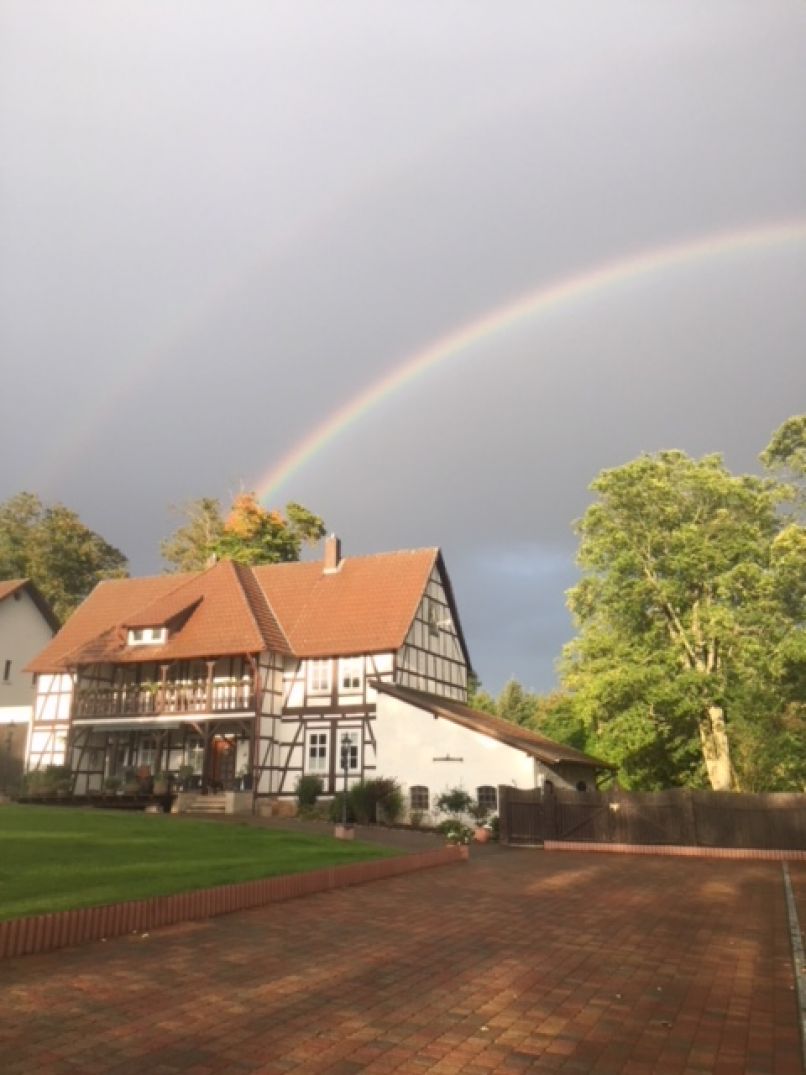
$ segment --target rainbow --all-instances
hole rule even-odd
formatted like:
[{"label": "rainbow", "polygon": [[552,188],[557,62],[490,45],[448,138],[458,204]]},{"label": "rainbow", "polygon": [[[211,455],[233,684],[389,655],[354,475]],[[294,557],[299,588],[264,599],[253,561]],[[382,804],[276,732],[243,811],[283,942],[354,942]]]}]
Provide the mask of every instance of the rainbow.
[{"label": "rainbow", "polygon": [[263,503],[276,496],[278,489],[333,440],[394,393],[442,363],[462,355],[475,346],[527,320],[532,320],[640,278],[646,278],[664,271],[735,254],[757,251],[806,242],[806,219],[799,219],[760,225],[741,231],[722,232],[621,257],[527,293],[446,334],[411,356],[333,412],[269,469],[256,484],[257,495]]}]

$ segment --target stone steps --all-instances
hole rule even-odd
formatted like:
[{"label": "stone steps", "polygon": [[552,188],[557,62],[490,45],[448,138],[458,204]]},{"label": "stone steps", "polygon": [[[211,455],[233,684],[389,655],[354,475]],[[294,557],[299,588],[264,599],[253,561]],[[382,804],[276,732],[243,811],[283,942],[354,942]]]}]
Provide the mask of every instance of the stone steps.
[{"label": "stone steps", "polygon": [[223,794],[200,795],[189,802],[183,803],[182,813],[203,815],[218,814],[222,814],[226,813],[226,801]]}]

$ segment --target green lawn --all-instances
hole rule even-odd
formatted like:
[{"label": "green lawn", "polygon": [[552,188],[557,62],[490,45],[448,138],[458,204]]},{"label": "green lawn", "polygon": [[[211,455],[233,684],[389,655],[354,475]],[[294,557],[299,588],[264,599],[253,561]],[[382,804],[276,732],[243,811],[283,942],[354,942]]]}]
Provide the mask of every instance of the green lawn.
[{"label": "green lawn", "polygon": [[49,807],[13,805],[0,807],[0,919],[148,897],[386,857],[395,852],[365,844],[238,825],[180,819],[168,816]]}]

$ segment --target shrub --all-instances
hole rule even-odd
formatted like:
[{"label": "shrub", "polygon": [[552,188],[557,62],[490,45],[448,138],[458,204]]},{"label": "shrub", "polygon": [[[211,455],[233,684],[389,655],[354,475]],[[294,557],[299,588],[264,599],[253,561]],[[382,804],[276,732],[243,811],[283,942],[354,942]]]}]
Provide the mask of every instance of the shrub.
[{"label": "shrub", "polygon": [[295,793],[299,807],[309,807],[314,805],[324,789],[322,780],[319,776],[311,774],[307,774],[299,777],[296,786]]},{"label": "shrub", "polygon": [[374,793],[373,781],[366,781],[362,780],[350,787],[348,794],[348,813],[352,813],[354,820],[360,824],[367,824],[375,821],[376,801]]},{"label": "shrub", "polygon": [[303,820],[320,821],[326,821],[330,820],[331,802],[328,800],[318,800],[315,804],[299,806],[297,814],[297,817]]},{"label": "shrub", "polygon": [[372,824],[380,821],[393,822],[402,814],[404,803],[402,792],[397,782],[391,778],[378,777],[370,780],[362,780],[354,784],[349,790],[349,802],[354,819],[361,824]]},{"label": "shrub", "polygon": [[72,775],[70,767],[66,765],[57,765],[49,764],[44,769],[32,770],[25,774],[24,781],[24,787],[26,792],[31,795],[52,795],[59,791],[69,791],[72,786]]},{"label": "shrub", "polygon": [[472,796],[461,787],[457,787],[449,790],[441,794],[436,801],[436,807],[440,812],[452,815],[458,819],[461,815],[469,812],[470,808],[474,803]]},{"label": "shrub", "polygon": [[[330,806],[330,820],[336,823],[341,823],[343,819],[342,812],[343,808],[344,796],[344,792],[338,792],[331,801]],[[351,796],[348,793],[347,800],[347,823],[354,823],[356,819],[352,806]]]},{"label": "shrub", "polygon": [[438,831],[444,835],[448,843],[457,844],[469,844],[473,837],[473,830],[461,822],[458,818],[453,817],[445,820],[438,827]]},{"label": "shrub", "polygon": [[415,828],[418,828],[422,825],[424,813],[420,810],[414,810],[410,812],[409,819],[410,825]]}]

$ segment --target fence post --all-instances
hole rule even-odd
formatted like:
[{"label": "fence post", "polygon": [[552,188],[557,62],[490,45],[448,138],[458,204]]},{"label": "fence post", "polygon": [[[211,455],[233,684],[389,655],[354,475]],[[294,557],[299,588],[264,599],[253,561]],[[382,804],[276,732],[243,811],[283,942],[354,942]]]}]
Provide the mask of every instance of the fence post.
[{"label": "fence post", "polygon": [[699,846],[699,837],[696,810],[696,804],[694,798],[694,790],[687,787],[684,791],[684,800],[689,827],[692,846]]},{"label": "fence post", "polygon": [[552,782],[545,782],[542,789],[544,832],[544,839],[556,839],[559,829],[557,815],[557,800]]},{"label": "fence post", "polygon": [[509,824],[509,787],[506,785],[499,785],[498,792],[499,836],[499,842],[503,845],[509,844],[510,837]]}]

